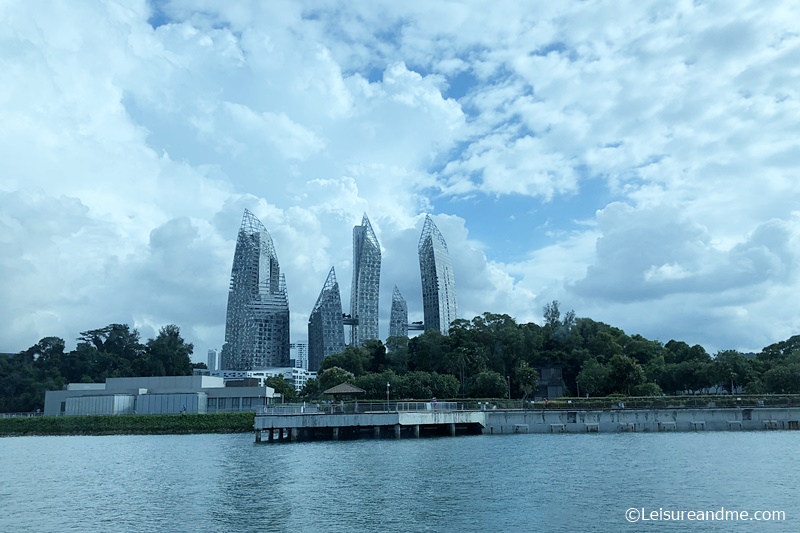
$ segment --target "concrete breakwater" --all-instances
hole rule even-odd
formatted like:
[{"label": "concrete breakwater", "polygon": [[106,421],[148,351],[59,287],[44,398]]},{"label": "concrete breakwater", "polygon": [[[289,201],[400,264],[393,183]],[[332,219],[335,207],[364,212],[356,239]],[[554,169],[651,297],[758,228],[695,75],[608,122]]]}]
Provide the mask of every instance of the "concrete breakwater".
[{"label": "concrete breakwater", "polygon": [[486,421],[483,433],[580,433],[605,432],[717,431],[799,429],[800,411],[799,407],[766,408],[706,408],[674,409],[625,409],[570,411],[566,410],[552,411],[545,410],[533,411],[486,411]]},{"label": "concrete breakwater", "polygon": [[800,407],[759,407],[755,408],[621,409],[593,410],[456,410],[404,411],[361,413],[306,413],[257,415],[255,421],[256,441],[333,439],[367,437],[417,437],[429,435],[548,433],[662,432],[772,430],[800,430]]}]

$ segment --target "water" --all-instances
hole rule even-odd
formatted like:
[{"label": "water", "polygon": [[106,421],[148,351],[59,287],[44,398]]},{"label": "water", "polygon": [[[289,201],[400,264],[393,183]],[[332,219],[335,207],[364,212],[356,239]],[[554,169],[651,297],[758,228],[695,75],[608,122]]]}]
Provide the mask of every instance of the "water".
[{"label": "water", "polygon": [[[471,437],[266,444],[256,445],[252,434],[164,436],[30,437],[0,438],[0,531],[189,531],[290,531],[294,532],[383,531],[547,531],[551,532],[686,531],[800,531],[800,492],[797,481],[800,463],[797,453],[800,433],[789,432],[475,436]],[[625,510],[632,507],[649,510],[778,510],[787,513],[783,522],[626,522]]]}]

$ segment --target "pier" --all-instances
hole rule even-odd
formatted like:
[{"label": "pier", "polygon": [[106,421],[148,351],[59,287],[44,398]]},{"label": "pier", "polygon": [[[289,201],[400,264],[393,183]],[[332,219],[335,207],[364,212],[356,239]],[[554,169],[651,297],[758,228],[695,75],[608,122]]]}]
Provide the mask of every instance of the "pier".
[{"label": "pier", "polygon": [[768,430],[800,430],[800,407],[633,409],[559,410],[551,409],[494,409],[487,403],[477,409],[472,405],[450,402],[389,402],[372,404],[329,405],[325,408],[314,406],[294,406],[266,408],[256,414],[254,426],[256,442],[291,442],[301,440],[333,440],[363,438],[417,438],[427,436],[446,436],[490,434],[553,433],[686,432]]}]

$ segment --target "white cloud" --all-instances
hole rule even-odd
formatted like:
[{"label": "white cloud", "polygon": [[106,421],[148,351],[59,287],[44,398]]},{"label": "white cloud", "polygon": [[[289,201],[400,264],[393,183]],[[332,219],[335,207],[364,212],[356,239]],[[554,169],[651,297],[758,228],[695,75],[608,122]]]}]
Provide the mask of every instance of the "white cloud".
[{"label": "white cloud", "polygon": [[[336,267],[346,307],[349,296],[352,226],[367,212],[384,247],[383,310],[387,317],[392,285],[397,282],[419,320],[416,244],[423,213],[433,210],[453,256],[462,316],[502,311],[524,320],[537,319],[545,302],[557,298],[568,308],[636,332],[723,347],[757,347],[792,335],[800,317],[785,294],[797,292],[798,125],[800,121],[800,37],[792,24],[800,15],[795,3],[729,5],[686,2],[584,3],[529,6],[510,1],[469,7],[448,1],[348,4],[169,2],[157,4],[164,23],[154,29],[148,22],[154,6],[143,1],[55,4],[45,11],[20,0],[0,4],[0,122],[0,158],[5,162],[0,182],[0,280],[6,300],[0,350],[20,351],[47,334],[71,339],[85,329],[128,320],[149,334],[168,322],[180,324],[200,353],[221,345],[230,261],[243,208],[252,208],[272,233],[289,287],[294,338],[305,336],[305,322],[331,264]],[[509,257],[494,253],[483,227],[494,227],[492,203],[508,196],[558,206],[568,197],[585,209],[547,227],[547,242],[525,238],[543,227],[527,213],[501,213],[509,228],[502,241],[519,243]],[[612,202],[585,196],[588,184],[600,181]],[[468,218],[458,212],[465,197],[477,208]]]}]

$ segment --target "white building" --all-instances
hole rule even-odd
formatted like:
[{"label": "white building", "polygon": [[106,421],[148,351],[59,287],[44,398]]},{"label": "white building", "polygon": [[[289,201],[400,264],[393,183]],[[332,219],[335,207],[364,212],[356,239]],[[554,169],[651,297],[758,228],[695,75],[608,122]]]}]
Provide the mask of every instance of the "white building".
[{"label": "white building", "polygon": [[309,358],[309,346],[308,342],[296,342],[290,344],[290,360],[294,360],[294,367],[308,370]]},{"label": "white building", "polygon": [[207,366],[209,370],[215,370],[219,369],[219,354],[218,350],[214,349],[209,349],[208,352]]},{"label": "white building", "polygon": [[266,379],[270,377],[279,377],[290,383],[299,392],[302,390],[308,380],[317,377],[317,373],[308,371],[304,369],[291,367],[283,367],[279,368],[271,368],[260,370],[236,371],[238,370],[223,370],[209,371],[195,369],[195,375],[205,375],[215,377],[221,377],[224,381],[229,382],[235,380],[256,379],[259,386],[264,386]]},{"label": "white building", "polygon": [[275,393],[273,388],[264,386],[238,387],[226,387],[222,377],[195,375],[184,376],[109,378],[105,383],[70,383],[65,390],[46,392],[44,416],[77,415],[159,414],[187,412],[203,414],[217,412],[254,411],[259,407],[272,403]]}]

